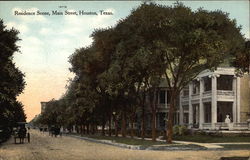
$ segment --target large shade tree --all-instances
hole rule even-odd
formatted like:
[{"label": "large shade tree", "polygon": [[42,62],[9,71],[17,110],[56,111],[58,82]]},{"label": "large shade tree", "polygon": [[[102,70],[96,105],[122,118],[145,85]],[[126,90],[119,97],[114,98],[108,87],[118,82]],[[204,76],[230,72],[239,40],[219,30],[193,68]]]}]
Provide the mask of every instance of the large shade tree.
[{"label": "large shade tree", "polygon": [[[10,133],[8,133],[15,124],[19,121],[26,121],[26,116],[24,112],[23,105],[17,101],[16,97],[23,91],[25,84],[24,78],[24,74],[19,70],[13,62],[13,57],[14,53],[18,52],[19,48],[16,44],[19,39],[18,36],[18,31],[12,28],[8,30],[0,18],[0,76],[0,128],[2,128],[4,134],[3,137],[8,137]],[[1,142],[1,137],[0,140]]]},{"label": "large shade tree", "polygon": [[182,4],[178,3],[172,7],[163,6],[151,3],[152,4],[144,4],[132,11],[132,13],[124,21],[130,24],[131,37],[137,36],[144,40],[145,44],[139,43],[138,44],[152,54],[157,54],[162,58],[154,63],[162,64],[166,80],[168,85],[170,96],[170,104],[167,125],[167,142],[172,143],[173,127],[173,116],[176,105],[177,98],[181,90],[201,72],[206,69],[214,69],[222,62],[224,57],[242,47],[244,40],[239,28],[234,20],[229,19],[228,14],[221,11],[209,11],[201,9],[194,11]]}]

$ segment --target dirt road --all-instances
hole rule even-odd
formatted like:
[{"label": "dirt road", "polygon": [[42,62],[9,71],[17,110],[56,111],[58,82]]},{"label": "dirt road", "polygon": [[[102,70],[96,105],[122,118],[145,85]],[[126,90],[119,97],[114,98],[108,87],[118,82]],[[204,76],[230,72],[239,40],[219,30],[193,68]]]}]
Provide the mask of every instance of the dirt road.
[{"label": "dirt road", "polygon": [[82,140],[69,137],[58,137],[56,138],[48,136],[48,133],[41,133],[35,130],[31,130],[31,143],[19,144],[14,144],[12,139],[0,146],[0,160],[94,160],[142,160],[180,160],[219,160],[223,155],[224,157],[231,156],[245,156],[245,157],[250,155],[250,151],[245,150],[229,151],[156,151],[134,150],[125,149],[112,146],[108,145],[100,144],[89,142]]}]

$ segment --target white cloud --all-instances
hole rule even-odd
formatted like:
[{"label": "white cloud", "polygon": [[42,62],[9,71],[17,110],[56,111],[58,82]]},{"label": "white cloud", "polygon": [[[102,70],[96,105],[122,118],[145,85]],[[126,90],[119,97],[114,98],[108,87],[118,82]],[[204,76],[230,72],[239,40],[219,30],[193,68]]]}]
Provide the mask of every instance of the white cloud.
[{"label": "white cloud", "polygon": [[71,46],[71,43],[75,43],[73,41],[68,38],[67,38],[56,37],[51,40],[51,45],[57,48],[59,48]]},{"label": "white cloud", "polygon": [[[36,68],[42,65],[44,65],[45,57],[44,49],[44,45],[43,41],[42,41],[36,37],[31,36],[29,37],[23,36],[25,37],[21,37],[22,40],[18,42],[18,44],[20,47],[21,54],[16,54],[15,57],[16,63],[17,61],[20,65],[20,67],[25,67],[29,68],[31,66],[34,68]],[[25,72],[25,69],[24,70]]]},{"label": "white cloud", "polygon": [[[80,33],[85,33],[87,32],[87,35],[84,36],[89,36],[94,29],[97,28],[104,28],[112,25],[116,22],[112,15],[101,15],[98,13],[97,17],[96,15],[70,16],[64,16],[65,23],[65,27],[63,28],[62,33],[71,36],[79,36]],[[106,9],[103,11],[115,12],[115,10],[111,8],[107,9]]]},{"label": "white cloud", "polygon": [[250,31],[248,30],[247,30],[244,36],[248,39],[250,39]]},{"label": "white cloud", "polygon": [[12,28],[16,29],[21,33],[25,33],[29,30],[27,26],[24,24],[18,24],[14,22],[8,22],[6,23],[7,29],[11,29]]},{"label": "white cloud", "polygon": [[38,32],[42,35],[48,35],[53,33],[52,29],[50,28],[43,28]]},{"label": "white cloud", "polygon": [[26,37],[23,41],[25,44],[22,45],[28,46],[34,48],[39,47],[43,45],[43,40],[42,42],[39,38],[31,36],[30,37]]},{"label": "white cloud", "polygon": [[[57,68],[58,71],[60,68],[65,71],[70,65],[68,62],[68,57],[74,53],[75,49],[81,47],[91,45],[92,39],[88,36],[93,32],[94,28],[102,28],[110,26],[116,23],[117,20],[111,15],[103,15],[93,16],[95,15],[76,16],[72,15],[68,16],[64,15],[65,16],[59,16],[57,20],[60,23],[54,23],[54,21],[45,20],[49,23],[39,23],[38,21],[36,27],[32,28],[34,20],[30,19],[22,19],[23,21],[19,25],[23,27],[23,31],[25,29],[25,25],[20,25],[26,22],[25,24],[30,27],[29,34],[26,34],[21,37],[22,41],[17,44],[21,46],[20,50],[23,54],[15,56],[15,61],[23,65],[19,66],[30,73],[31,70],[36,71],[39,69],[45,71],[51,68]],[[9,26],[17,26],[18,22],[14,23],[9,23]],[[112,11],[114,14],[115,10],[113,9],[105,9],[105,11]],[[38,10],[37,8],[33,8],[28,11],[34,11]],[[20,10],[20,8],[15,8],[16,10]],[[22,16],[25,17],[30,17],[28,16]],[[32,66],[32,68],[29,67]]]}]

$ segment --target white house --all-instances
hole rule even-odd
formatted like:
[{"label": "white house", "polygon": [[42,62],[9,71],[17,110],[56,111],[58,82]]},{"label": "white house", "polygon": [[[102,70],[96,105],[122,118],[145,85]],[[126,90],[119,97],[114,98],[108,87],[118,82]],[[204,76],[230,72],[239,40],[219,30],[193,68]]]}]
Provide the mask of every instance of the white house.
[{"label": "white house", "polygon": [[[205,70],[198,75],[191,83],[182,90],[179,99],[178,106],[175,112],[174,121],[175,124],[186,125],[190,128],[194,128],[214,130],[223,129],[235,130],[239,130],[250,129],[246,120],[250,119],[250,75],[245,75],[241,77],[237,77],[234,68],[226,68],[218,68],[215,71]],[[168,113],[168,108],[169,102],[167,84],[163,82],[160,86],[158,105],[157,120],[157,129],[165,128],[165,118]],[[231,123],[224,123],[228,114]]]}]

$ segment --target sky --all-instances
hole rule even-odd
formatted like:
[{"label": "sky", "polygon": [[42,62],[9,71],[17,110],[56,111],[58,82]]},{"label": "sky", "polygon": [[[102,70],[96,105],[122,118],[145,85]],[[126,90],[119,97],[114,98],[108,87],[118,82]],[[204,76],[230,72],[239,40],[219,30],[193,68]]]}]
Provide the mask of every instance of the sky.
[{"label": "sky", "polygon": [[[131,10],[139,6],[143,2],[139,1],[64,1],[19,1],[15,2],[11,1],[0,1],[0,15],[8,29],[13,27],[20,31],[19,37],[21,40],[17,43],[21,50],[15,54],[14,61],[16,65],[25,75],[26,87],[22,94],[19,95],[18,100],[23,102],[28,121],[41,112],[41,106],[40,102],[44,101],[48,101],[52,99],[59,99],[65,92],[69,79],[74,77],[74,74],[69,71],[70,65],[68,61],[70,56],[77,49],[91,44],[92,40],[90,36],[94,29],[110,27],[115,25],[117,21],[129,15]],[[215,10],[219,9],[228,13],[231,19],[236,19],[238,26],[243,26],[241,31],[245,38],[250,38],[249,13],[249,1],[234,1],[181,1],[187,6],[194,10],[202,7],[207,10]],[[52,11],[75,11],[95,12],[99,15],[52,15]],[[20,12],[49,12],[51,15],[14,15],[15,11]],[[159,1],[158,3],[165,5],[173,5],[174,1]],[[101,15],[100,10],[114,13],[111,15]]]}]

